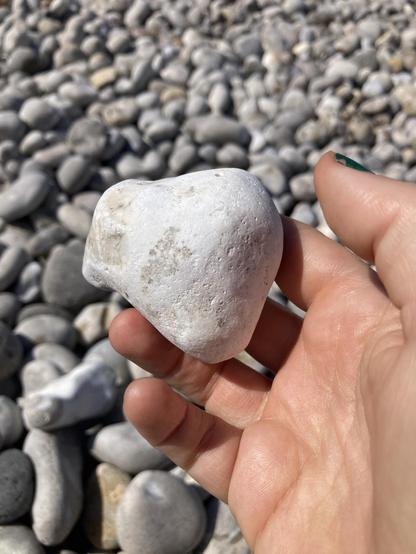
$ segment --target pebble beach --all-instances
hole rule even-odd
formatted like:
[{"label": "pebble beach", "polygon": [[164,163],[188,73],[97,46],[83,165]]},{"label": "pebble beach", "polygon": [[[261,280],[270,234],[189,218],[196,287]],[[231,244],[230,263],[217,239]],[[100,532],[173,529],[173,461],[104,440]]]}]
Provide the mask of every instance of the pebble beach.
[{"label": "pebble beach", "polygon": [[[112,319],[130,304],[118,293],[94,288],[81,274],[85,245],[96,203],[107,189],[123,179],[156,180],[209,169],[236,168],[247,170],[261,181],[279,212],[314,227],[331,239],[337,240],[324,217],[314,189],[313,169],[322,154],[329,150],[347,155],[375,172],[416,183],[416,6],[411,0],[234,0],[0,0],[0,554],[251,554],[229,507],[216,499],[148,442],[125,419],[122,407],[124,390],[132,380],[148,376],[145,370],[122,357],[111,347],[108,332]],[[274,284],[268,296],[302,315]],[[268,371],[243,352],[239,357],[258,371]]]}]

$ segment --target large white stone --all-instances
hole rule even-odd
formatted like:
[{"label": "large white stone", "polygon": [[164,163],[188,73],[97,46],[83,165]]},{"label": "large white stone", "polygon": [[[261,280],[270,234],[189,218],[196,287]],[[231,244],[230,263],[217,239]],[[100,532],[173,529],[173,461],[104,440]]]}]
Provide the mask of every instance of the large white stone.
[{"label": "large white stone", "polygon": [[257,323],[269,289],[277,272],[282,257],[283,235],[281,220],[271,199],[257,178],[240,169],[218,169],[198,172],[152,182],[127,180],[114,185],[104,193],[96,207],[84,255],[83,276],[95,286],[116,289],[135,307],[170,341],[186,352],[206,362],[214,363],[235,356],[247,346]]}]

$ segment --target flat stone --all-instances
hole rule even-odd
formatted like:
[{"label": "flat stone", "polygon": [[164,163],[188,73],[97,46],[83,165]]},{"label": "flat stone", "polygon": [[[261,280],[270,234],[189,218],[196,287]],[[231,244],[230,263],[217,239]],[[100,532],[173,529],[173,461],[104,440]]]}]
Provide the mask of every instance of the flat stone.
[{"label": "flat stone", "polygon": [[41,98],[30,98],[25,101],[20,110],[19,115],[20,119],[31,128],[43,131],[52,130],[59,121],[61,116],[58,110],[51,104]]},{"label": "flat stone", "polygon": [[36,261],[32,261],[24,267],[19,276],[15,289],[18,298],[23,304],[27,304],[36,301],[40,295],[40,286],[42,271],[42,265]]},{"label": "flat stone", "polygon": [[40,390],[49,383],[61,377],[62,373],[59,368],[51,360],[31,360],[24,365],[20,373],[20,379],[22,387],[22,393],[24,397],[36,391]]},{"label": "flat stone", "polygon": [[15,112],[11,110],[4,110],[0,112],[0,140],[12,140],[18,142],[22,138],[26,131],[26,127]]},{"label": "flat stone", "polygon": [[78,192],[85,188],[88,184],[93,175],[93,171],[91,165],[91,161],[80,155],[74,155],[65,159],[58,169],[57,174],[57,180],[60,187],[66,192],[73,194]]},{"label": "flat stone", "polygon": [[0,322],[0,382],[14,374],[21,366],[23,355],[23,347],[21,342],[17,336],[11,331],[9,327],[2,322]]},{"label": "flat stone", "polygon": [[198,545],[203,535],[206,524],[206,517],[203,505],[198,495],[180,480],[166,472],[156,471],[145,471],[136,476],[129,485],[120,503],[117,515],[117,528],[119,543],[122,549],[128,554],[181,554],[189,552]]},{"label": "flat stone", "polygon": [[51,362],[59,368],[62,373],[67,373],[80,363],[79,357],[69,349],[61,345],[54,343],[41,343],[34,347],[31,353],[35,360],[46,360]]},{"label": "flat stone", "polygon": [[18,246],[8,246],[0,255],[0,291],[7,289],[10,285],[14,283],[19,275],[24,266],[28,263],[29,257],[26,251],[22,248]]},{"label": "flat stone", "polygon": [[202,143],[210,142],[216,144],[224,144],[229,142],[244,145],[248,144],[250,140],[250,135],[246,127],[241,123],[233,119],[224,116],[214,115],[205,115],[189,119],[185,127],[192,135],[196,142]]},{"label": "flat stone", "polygon": [[138,115],[140,110],[137,102],[135,98],[127,98],[115,100],[104,107],[102,114],[104,121],[109,125],[119,127],[124,127],[124,126],[136,123]]},{"label": "flat stone", "polygon": [[32,509],[33,530],[37,538],[43,545],[50,546],[60,544],[70,533],[81,513],[83,500],[82,481],[82,455],[79,438],[73,430],[63,430],[53,433],[48,433],[38,429],[30,430],[24,442],[23,450],[31,459],[34,467],[36,484],[34,501]]},{"label": "flat stone", "polygon": [[66,241],[69,237],[69,232],[60,225],[56,223],[53,223],[39,230],[28,242],[27,249],[30,254],[35,257],[49,254],[51,248]]},{"label": "flat stone", "polygon": [[85,251],[83,274],[93,285],[116,289],[173,343],[193,356],[212,363],[232,357],[245,349],[255,328],[269,288],[277,272],[282,254],[282,229],[279,216],[269,196],[257,179],[245,172],[235,169],[219,169],[189,174],[151,184],[138,181],[124,181],[106,191],[97,206]]},{"label": "flat stone", "polygon": [[15,329],[15,333],[28,341],[32,344],[39,344],[43,342],[55,342],[71,348],[75,345],[77,338],[76,331],[71,322],[59,316],[48,314],[42,314],[29,317],[21,322]]},{"label": "flat stone", "polygon": [[[155,448],[143,438],[137,430],[128,422],[123,422],[106,426],[99,430],[93,439],[91,445],[91,453],[97,460],[109,463],[130,474],[134,475],[144,470],[164,468],[171,464],[170,460],[159,450]],[[116,450],[114,444],[120,445]]]},{"label": "flat stone", "polygon": [[31,529],[22,525],[9,525],[5,526],[0,526],[0,554],[45,554],[45,551],[34,535]]},{"label": "flat stone", "polygon": [[18,179],[9,187],[3,190],[0,194],[0,217],[9,222],[19,219],[31,213],[42,204],[51,188],[51,182],[49,178],[46,174],[39,172],[31,172],[23,175]]},{"label": "flat stone", "polygon": [[103,462],[96,467],[88,482],[86,492],[86,502],[84,510],[83,522],[87,537],[94,546],[106,550],[116,549],[118,545],[116,526],[116,515],[118,507],[127,487],[131,480],[129,475],[112,465]]},{"label": "flat stone", "polygon": [[59,207],[56,214],[58,220],[66,230],[75,236],[81,239],[86,239],[91,225],[92,215],[85,210],[71,203],[65,203]]},{"label": "flat stone", "polygon": [[50,431],[70,426],[82,421],[101,416],[109,412],[115,403],[116,397],[115,375],[112,369],[99,360],[90,360],[79,365],[69,373],[48,383],[40,389],[29,394],[19,401],[23,411],[23,419],[27,428],[37,428]]},{"label": "flat stone", "polygon": [[17,404],[11,399],[6,396],[0,394],[0,450],[13,445],[19,440],[23,430],[23,424],[21,410]]},{"label": "flat stone", "polygon": [[34,480],[32,464],[30,458],[20,450],[14,449],[11,449],[0,452],[0,524],[12,523],[24,515],[30,510],[32,503],[34,491]]},{"label": "flat stone", "polygon": [[107,294],[89,284],[82,275],[81,270],[82,262],[84,251],[84,244],[78,240],[74,240],[65,245],[56,247],[51,253],[47,260],[42,279],[42,289],[44,298],[49,303],[68,308],[75,309],[79,308],[89,303],[97,301],[103,298]]}]

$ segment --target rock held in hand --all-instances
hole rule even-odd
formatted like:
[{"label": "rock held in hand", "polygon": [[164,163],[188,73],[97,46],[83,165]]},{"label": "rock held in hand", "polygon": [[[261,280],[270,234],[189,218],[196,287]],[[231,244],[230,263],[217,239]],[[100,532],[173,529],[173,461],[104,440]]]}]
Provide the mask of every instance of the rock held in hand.
[{"label": "rock held in hand", "polygon": [[116,289],[135,307],[170,341],[186,352],[206,362],[213,363],[235,356],[247,346],[258,320],[269,289],[277,272],[282,255],[283,235],[281,220],[271,199],[257,178],[240,169],[218,169],[199,172],[153,182],[129,180],[117,184],[106,191],[97,204],[86,246],[83,265],[83,276],[95,286]]}]

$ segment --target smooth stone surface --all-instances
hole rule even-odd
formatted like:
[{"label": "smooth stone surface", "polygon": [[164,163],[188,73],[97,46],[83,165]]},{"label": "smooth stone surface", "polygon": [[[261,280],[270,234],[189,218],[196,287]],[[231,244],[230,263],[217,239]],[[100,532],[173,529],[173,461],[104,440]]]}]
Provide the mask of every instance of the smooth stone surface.
[{"label": "smooth stone surface", "polygon": [[20,119],[30,127],[37,130],[46,131],[53,128],[58,122],[60,118],[60,114],[56,108],[45,100],[40,98],[31,98],[26,100],[19,113]]},{"label": "smooth stone surface", "polygon": [[33,360],[26,363],[23,367],[20,373],[20,380],[22,387],[22,392],[24,397],[38,390],[41,390],[44,386],[61,377],[62,373],[58,367],[51,361],[47,360]]},{"label": "smooth stone surface", "polygon": [[74,155],[65,159],[58,169],[57,174],[57,180],[59,185],[62,189],[70,194],[74,194],[85,188],[92,176],[91,163],[88,159],[80,155]]},{"label": "smooth stone surface", "polygon": [[58,246],[53,250],[48,258],[44,271],[42,281],[42,289],[44,298],[47,302],[68,308],[74,309],[79,308],[91,302],[99,301],[107,293],[94,287],[86,281],[82,275],[81,270],[84,251],[84,244],[80,241],[74,240],[63,246]]},{"label": "smooth stone surface", "polygon": [[203,535],[206,524],[206,514],[202,503],[197,494],[180,480],[166,472],[158,471],[144,471],[135,477],[128,487],[121,501],[117,516],[117,528],[119,543],[122,549],[128,554],[186,554],[198,545]]},{"label": "smooth stone surface", "polygon": [[35,360],[46,360],[51,362],[59,368],[63,373],[67,373],[80,363],[79,357],[69,349],[61,345],[54,343],[48,343],[46,342],[36,345],[33,349],[31,353]]},{"label": "smooth stone surface", "polygon": [[29,261],[29,257],[26,251],[22,248],[18,246],[8,246],[0,255],[0,291],[3,291],[9,287],[17,278],[22,269]]},{"label": "smooth stone surface", "polygon": [[61,429],[85,420],[104,415],[113,407],[116,398],[115,375],[113,369],[98,360],[93,360],[80,364],[69,373],[48,383],[39,390],[29,394],[20,400],[25,424],[29,429],[36,428],[47,430]]},{"label": "smooth stone surface", "polygon": [[[99,430],[97,434],[92,438],[90,452],[99,461],[109,463],[130,474],[135,475],[141,471],[153,469],[159,469],[170,466],[171,462],[161,451],[155,448],[143,438],[137,430],[128,422],[123,422],[106,426]],[[118,448],[113,448],[116,443]]]},{"label": "smooth stone surface", "polygon": [[219,169],[195,173],[151,183],[130,180],[117,184],[104,193],[96,208],[86,246],[83,267],[84,277],[96,286],[116,289],[154,325],[160,332],[181,349],[204,361],[213,363],[232,357],[245,349],[255,328],[267,294],[280,263],[283,244],[283,233],[280,218],[268,194],[256,178],[239,169]]},{"label": "smooth stone surface", "polygon": [[31,213],[42,204],[50,190],[51,184],[49,177],[46,174],[38,172],[31,172],[23,175],[9,187],[3,190],[0,194],[0,217],[9,222],[23,217]]},{"label": "smooth stone surface", "polygon": [[15,289],[15,291],[20,302],[24,304],[28,304],[38,299],[40,295],[40,287],[42,271],[42,265],[36,261],[32,261],[24,267],[19,276]]},{"label": "smooth stone surface", "polygon": [[42,546],[37,540],[31,529],[22,525],[8,525],[6,526],[0,526],[0,554],[45,554],[45,551]]},{"label": "smooth stone surface", "polygon": [[61,543],[70,533],[81,512],[83,499],[81,474],[82,470],[82,455],[78,436],[71,430],[64,430],[54,433],[48,433],[38,429],[29,431],[24,444],[23,451],[31,458],[35,471],[35,496],[32,508],[33,530],[37,538],[42,544],[49,546]]},{"label": "smooth stone surface", "polygon": [[207,504],[208,526],[210,533],[209,541],[206,546],[197,549],[196,554],[250,554],[250,550],[246,542],[242,536],[241,531],[228,505],[212,497]]},{"label": "smooth stone surface", "polygon": [[83,518],[84,527],[88,538],[95,547],[108,550],[117,548],[118,544],[116,526],[116,515],[118,507],[126,489],[131,480],[129,475],[112,465],[103,462],[96,467],[88,482],[86,492],[86,501]]},{"label": "smooth stone surface", "polygon": [[19,440],[23,431],[23,421],[20,407],[11,399],[6,396],[0,395],[0,450],[13,445]]},{"label": "smooth stone surface", "polygon": [[0,382],[14,374],[21,366],[23,355],[23,347],[19,338],[11,331],[9,327],[2,322],[0,322]]},{"label": "smooth stone surface", "polygon": [[10,292],[2,292],[0,295],[0,321],[2,321],[8,325],[13,325],[16,319],[16,316],[20,308],[21,304],[16,295]]},{"label": "smooth stone surface", "polygon": [[239,122],[228,117],[216,115],[206,115],[187,120],[186,128],[192,135],[196,142],[203,143],[212,143],[216,144],[235,143],[245,145],[250,141],[250,135],[246,127]]},{"label": "smooth stone surface", "polygon": [[78,331],[81,342],[88,346],[98,341],[107,335],[112,321],[122,310],[118,304],[112,303],[103,303],[105,302],[91,304],[82,309],[75,319],[74,322],[74,326]]},{"label": "smooth stone surface", "polygon": [[110,366],[114,370],[116,377],[116,385],[127,384],[132,379],[128,367],[126,358],[119,354],[112,346],[108,338],[104,338],[91,346],[84,357],[84,361],[95,359],[98,359]]},{"label": "smooth stone surface", "polygon": [[29,511],[31,507],[34,493],[34,480],[32,463],[29,457],[20,450],[14,449],[9,449],[0,453],[0,524],[13,523]]},{"label": "smooth stone surface", "polygon": [[15,333],[19,335],[33,344],[39,344],[43,342],[54,342],[71,348],[75,345],[77,338],[77,333],[72,323],[58,316],[47,314],[33,316],[23,320],[15,329]]}]

